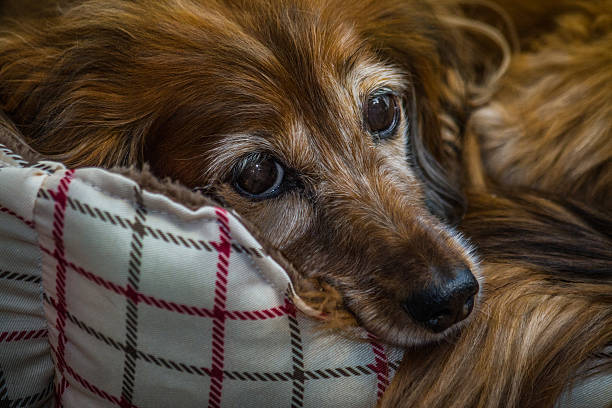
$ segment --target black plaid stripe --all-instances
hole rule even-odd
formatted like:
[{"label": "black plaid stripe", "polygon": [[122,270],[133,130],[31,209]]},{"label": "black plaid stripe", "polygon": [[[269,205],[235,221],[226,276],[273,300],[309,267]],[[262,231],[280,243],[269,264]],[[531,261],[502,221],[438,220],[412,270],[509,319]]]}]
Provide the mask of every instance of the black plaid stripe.
[{"label": "black plaid stripe", "polygon": [[290,302],[289,298],[286,298],[288,312],[287,317],[288,317],[291,341],[291,347],[293,367],[292,379],[293,383],[291,405],[292,408],[296,408],[303,407],[305,377],[303,356],[302,339],[294,305]]},{"label": "black plaid stripe", "polygon": [[[101,221],[107,223],[126,229],[133,229],[131,220],[111,213],[93,206],[71,197],[67,197],[67,201],[68,205],[73,211],[77,211],[82,214]],[[206,242],[202,240],[197,241],[191,238],[182,236],[177,234],[148,226],[144,226],[144,234],[156,240],[161,240],[167,243],[201,251],[213,252],[215,250],[212,244],[213,241]],[[264,256],[263,248],[247,247],[237,243],[231,243],[231,250],[238,253],[243,253],[260,258]],[[45,199],[51,199],[49,192],[42,189],[38,192],[38,197]]]},{"label": "black plaid stripe", "polygon": [[[124,366],[121,396],[121,401],[129,406],[132,402],[135,377],[136,373],[136,356],[138,324],[138,313],[137,298],[135,294],[139,291],[141,262],[144,234],[144,224],[146,221],[147,212],[143,202],[141,189],[135,187],[134,191],[137,205],[136,210],[135,220],[131,225],[133,231],[128,271],[128,295],[126,301],[126,342]],[[129,296],[131,292],[134,296]]]},{"label": "black plaid stripe", "polygon": [[57,169],[57,166],[52,166],[48,164],[44,163],[37,163],[31,166],[31,167],[45,172],[49,174],[50,174],[54,173]]},{"label": "black plaid stripe", "polygon": [[3,371],[0,368],[0,407],[3,407],[3,401],[7,401],[8,399],[8,394],[6,382],[5,380]]},{"label": "black plaid stripe", "polygon": [[37,403],[43,402],[51,397],[53,393],[53,384],[52,380],[44,389],[37,393],[24,397],[14,399],[10,399],[8,395],[8,391],[4,373],[0,368],[0,408],[25,408]]},{"label": "black plaid stripe", "polygon": [[[82,321],[77,318],[72,314],[66,310],[66,318],[72,323],[91,336],[120,351],[125,352],[126,348],[122,343],[115,340],[97,331],[86,324]],[[57,310],[58,306],[56,301],[48,296],[46,293],[43,293],[43,300]]]},{"label": "black plaid stripe", "polygon": [[34,404],[42,402],[51,398],[54,390],[52,381],[46,388],[40,392],[29,396],[28,397],[18,398],[10,401],[9,407],[14,408],[23,408],[30,407]]},{"label": "black plaid stripe", "polygon": [[6,146],[4,144],[0,143],[0,152],[1,152],[8,157],[12,159],[16,162],[19,167],[26,167],[30,164],[26,161],[19,155],[15,153]]},{"label": "black plaid stripe", "polygon": [[41,277],[33,275],[2,270],[0,270],[0,279],[19,281],[35,283],[37,284],[41,282]]}]

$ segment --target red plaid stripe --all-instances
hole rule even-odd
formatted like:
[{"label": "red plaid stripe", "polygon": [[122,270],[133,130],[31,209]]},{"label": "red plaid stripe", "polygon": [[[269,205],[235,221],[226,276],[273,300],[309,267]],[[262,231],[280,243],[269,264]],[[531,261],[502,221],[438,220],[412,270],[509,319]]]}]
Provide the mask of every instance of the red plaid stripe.
[{"label": "red plaid stripe", "polygon": [[370,333],[367,334],[375,357],[375,364],[368,365],[377,375],[377,389],[378,387],[377,398],[380,400],[389,384],[389,362],[383,346],[379,343],[377,341],[376,337]]},{"label": "red plaid stripe", "polygon": [[[62,400],[61,402],[60,396],[63,396],[64,392],[68,388],[69,384],[64,375],[59,380],[58,378],[59,383],[55,385],[55,396],[56,394],[55,407],[59,408],[63,407]],[[52,345],[51,347],[52,351],[57,355],[55,348],[54,349]]]},{"label": "red plaid stripe", "polygon": [[[122,296],[129,296],[150,306],[178,313],[196,316],[212,318],[216,316],[214,309],[203,308],[195,306],[178,303],[157,298],[134,290],[130,291],[128,287],[119,285],[111,281],[105,279],[69,261],[64,260],[67,267],[94,283]],[[222,312],[227,319],[234,320],[262,320],[280,317],[288,314],[288,309],[286,305],[266,309],[254,310],[223,310]],[[40,246],[41,251],[57,259],[55,252],[47,248]]]},{"label": "red plaid stripe", "polygon": [[46,337],[48,333],[46,328],[39,330],[33,330],[4,332],[0,333],[0,343],[5,342],[12,342],[32,339],[36,339]]},{"label": "red plaid stripe", "polygon": [[[56,268],[56,291],[58,298],[58,313],[56,322],[56,326],[58,330],[58,346],[56,354],[57,366],[60,375],[64,374],[65,364],[65,346],[67,341],[65,332],[66,314],[66,264],[63,238],[65,213],[68,189],[73,177],[74,171],[67,171],[59,183],[57,191],[50,193],[55,201],[54,210],[53,235],[55,246],[54,254],[57,261]],[[57,396],[57,401],[61,401],[62,393]]]}]

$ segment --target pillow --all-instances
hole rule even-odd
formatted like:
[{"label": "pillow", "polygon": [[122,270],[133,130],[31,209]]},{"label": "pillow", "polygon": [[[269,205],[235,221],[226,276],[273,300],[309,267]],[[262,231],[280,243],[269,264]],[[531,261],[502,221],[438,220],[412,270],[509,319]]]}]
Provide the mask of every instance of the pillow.
[{"label": "pillow", "polygon": [[[258,242],[237,214],[181,187],[159,181],[145,171],[86,169],[72,171],[57,163],[45,161],[19,140],[15,129],[0,115],[0,407],[36,407],[60,405],[66,408],[97,407],[373,407],[389,383],[401,358],[402,351],[379,344],[365,332],[363,342],[321,330],[308,307],[294,294],[291,265],[280,254]],[[557,408],[606,407],[612,400],[612,375],[605,373],[574,383],[557,403]]]},{"label": "pillow", "polygon": [[31,164],[4,146],[0,150],[0,393],[15,406],[44,406],[54,396],[65,407],[291,407],[373,407],[387,386],[401,358],[401,351],[379,344],[371,336],[362,342],[319,329],[317,321],[301,312],[309,312],[295,294],[288,272],[290,265],[271,250],[265,250],[233,212],[177,186],[156,182],[150,175],[97,169],[68,170],[58,163],[43,161]]}]

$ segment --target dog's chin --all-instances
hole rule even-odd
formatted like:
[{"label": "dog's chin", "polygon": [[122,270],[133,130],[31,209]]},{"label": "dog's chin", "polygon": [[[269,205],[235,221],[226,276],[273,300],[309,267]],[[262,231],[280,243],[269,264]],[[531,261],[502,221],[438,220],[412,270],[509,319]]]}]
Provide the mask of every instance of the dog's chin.
[{"label": "dog's chin", "polygon": [[475,297],[473,309],[469,316],[459,322],[440,332],[434,332],[416,323],[402,310],[398,310],[394,313],[377,313],[374,311],[360,311],[356,304],[348,308],[355,316],[360,326],[364,328],[382,342],[396,346],[403,347],[416,347],[442,343],[451,340],[460,334],[462,329],[469,325],[479,311],[481,303],[481,295],[480,291]]}]

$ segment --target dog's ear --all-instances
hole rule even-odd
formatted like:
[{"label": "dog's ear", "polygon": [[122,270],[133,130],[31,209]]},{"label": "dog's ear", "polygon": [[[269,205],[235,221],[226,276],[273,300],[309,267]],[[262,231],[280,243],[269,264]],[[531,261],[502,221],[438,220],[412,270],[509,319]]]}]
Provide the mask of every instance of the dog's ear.
[{"label": "dog's ear", "polygon": [[[17,26],[5,25],[4,33],[0,34],[0,106],[13,120],[31,145],[44,156],[62,161],[69,166],[110,166],[142,163],[144,140],[154,122],[150,113],[156,106],[160,96],[139,92],[138,79],[130,69],[130,45],[118,22],[114,31],[110,23],[105,26],[88,23],[87,9],[72,15],[33,21]],[[105,30],[105,35],[96,35],[95,30]],[[126,83],[131,81],[134,87],[127,87]]]}]

